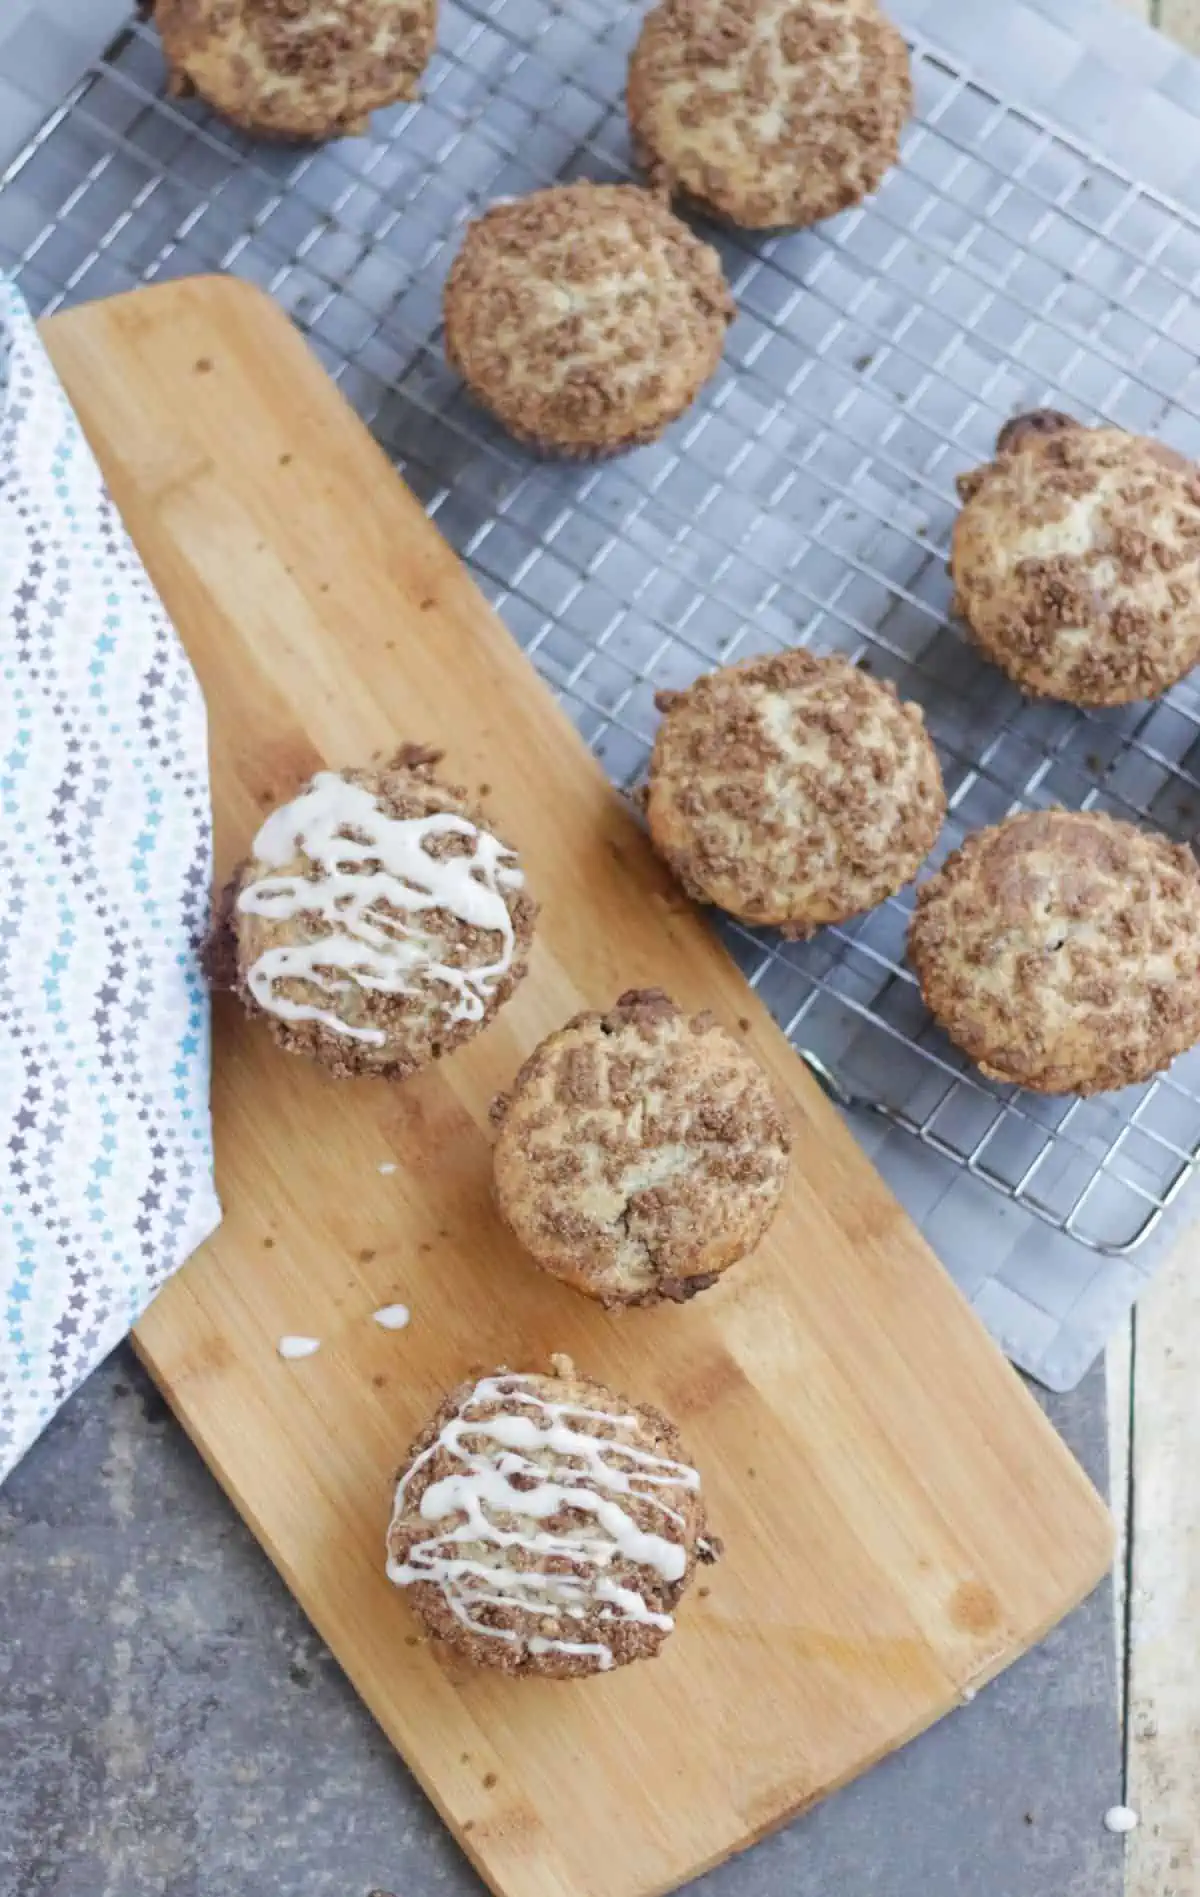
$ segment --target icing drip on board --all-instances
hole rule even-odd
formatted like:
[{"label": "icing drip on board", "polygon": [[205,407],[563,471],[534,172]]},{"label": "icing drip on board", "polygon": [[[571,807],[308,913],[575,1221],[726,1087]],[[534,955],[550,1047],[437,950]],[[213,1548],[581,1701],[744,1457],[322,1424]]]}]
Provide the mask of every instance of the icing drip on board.
[{"label": "icing drip on board", "polygon": [[320,1340],[310,1336],[291,1334],[279,1337],[277,1345],[278,1354],[284,1359],[295,1360],[306,1358],[316,1353],[320,1348]]},{"label": "icing drip on board", "polygon": [[[353,1025],[332,1008],[295,1000],[280,991],[282,984],[298,979],[333,996],[356,987],[385,994],[415,994],[439,984],[453,993],[447,1012],[451,1022],[482,1020],[494,984],[511,968],[515,937],[504,892],[519,890],[525,881],[510,849],[466,819],[448,812],[401,820],[385,815],[371,791],[332,772],[321,772],[298,798],[269,815],[253,842],[254,859],[279,871],[303,854],[318,868],[318,876],[272,875],[248,884],[238,896],[237,910],[279,923],[303,914],[319,918],[329,931],[313,940],[265,949],[252,964],[245,979],[261,1008],[290,1021],[316,1021],[336,1034],[377,1046],[387,1041],[383,1029]],[[477,968],[454,967],[440,960],[437,938],[421,928],[419,917],[438,909],[462,924],[500,937],[498,959]],[[448,835],[469,840],[471,850],[442,857],[431,855],[425,843]]]},{"label": "icing drip on board", "polygon": [[[605,1642],[575,1642],[488,1625],[477,1617],[480,1607],[496,1606],[544,1619],[597,1617],[605,1621],[633,1621],[670,1632],[674,1619],[652,1609],[639,1591],[616,1582],[607,1571],[617,1559],[650,1569],[668,1584],[683,1579],[689,1562],[685,1541],[669,1532],[684,1529],[684,1516],[657,1492],[699,1491],[697,1471],[620,1439],[638,1429],[638,1418],[548,1400],[535,1392],[528,1377],[500,1373],[481,1380],[432,1444],[414,1462],[398,1484],[391,1526],[404,1517],[409,1486],[422,1467],[444,1450],[462,1465],[458,1471],[430,1484],[420,1499],[419,1513],[436,1531],[410,1547],[405,1563],[388,1558],[387,1575],[398,1586],[430,1581],[439,1588],[454,1617],[474,1633],[525,1645],[534,1656],[554,1651],[593,1657],[603,1671],[615,1664],[611,1647]],[[662,1518],[662,1533],[640,1529],[617,1497],[649,1503]],[[565,1508],[593,1518],[595,1533],[579,1524],[564,1532],[536,1527]],[[539,1558],[533,1568],[506,1566],[505,1553],[512,1547]],[[594,1435],[584,1427],[589,1419],[617,1430],[615,1437]],[[506,1406],[497,1416],[476,1413],[493,1402]],[[558,1562],[586,1572],[555,1572]],[[478,1559],[480,1543],[493,1558]],[[519,1524],[501,1528],[496,1517]]]},{"label": "icing drip on board", "polygon": [[409,1308],[401,1303],[394,1303],[376,1310],[373,1314],[374,1322],[382,1328],[391,1331],[401,1330],[409,1325],[411,1314]]}]

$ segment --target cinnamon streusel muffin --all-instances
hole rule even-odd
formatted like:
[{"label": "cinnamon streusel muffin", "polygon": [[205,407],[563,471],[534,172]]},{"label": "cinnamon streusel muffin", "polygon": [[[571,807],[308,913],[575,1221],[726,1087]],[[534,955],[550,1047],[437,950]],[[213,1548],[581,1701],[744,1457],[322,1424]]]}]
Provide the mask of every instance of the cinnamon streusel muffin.
[{"label": "cinnamon streusel muffin", "polygon": [[912,878],[936,839],[946,807],[940,769],[918,705],[900,701],[893,689],[839,658],[795,650],[733,664],[700,678],[684,692],[661,692],[657,701],[665,715],[653,751],[645,806],[652,840],[692,895],[753,924],[774,925],[797,937],[873,907]]},{"label": "cinnamon streusel muffin", "polygon": [[1050,810],[1019,815],[971,835],[918,892],[908,950],[927,1005],[949,1035],[992,1078],[1046,1093],[1092,1093],[1147,1080],[1200,1038],[1200,871],[1191,850],[1104,814]]},{"label": "cinnamon streusel muffin", "polygon": [[456,1047],[486,1025],[526,972],[536,910],[513,851],[490,831],[463,791],[439,783],[430,772],[439,755],[410,747],[391,769],[319,773],[295,799],[268,816],[225,894],[208,959],[215,985],[234,986],[249,1011],[263,1016],[281,1047],[314,1056],[337,1075],[402,1078]]},{"label": "cinnamon streusel muffin", "polygon": [[417,83],[434,49],[437,0],[155,0],[152,8],[175,92],[195,92],[224,117],[250,132],[285,139],[318,140],[365,132],[371,111],[416,96]]},{"label": "cinnamon streusel muffin", "polygon": [[751,228],[809,225],[843,210],[874,191],[898,156],[899,136],[912,108],[912,84],[904,38],[872,0],[663,0],[647,16],[628,68],[628,110],[634,144],[656,184],[735,224]]},{"label": "cinnamon streusel muffin", "polygon": [[1008,424],[998,438],[996,459],[958,481],[964,504],[954,531],[951,565],[957,605],[974,643],[1026,692],[1086,706],[1114,705],[1158,696],[1200,660],[1200,470],[1165,445],[1109,427],[1090,429],[1052,411],[1038,411]]},{"label": "cinnamon streusel muffin", "polygon": [[580,183],[543,190],[493,207],[470,226],[447,281],[444,304],[446,353],[475,396],[519,439],[548,452],[587,457],[612,454],[653,440],[690,405],[719,362],[734,307],[717,254],[651,194],[632,186]]},{"label": "cinnamon streusel muffin", "polygon": [[688,1463],[675,1427],[665,1416],[580,1375],[567,1357],[552,1358],[552,1374],[518,1374],[502,1369],[453,1390],[414,1444],[397,1488],[387,1539],[387,1574],[407,1591],[414,1612],[429,1633],[474,1663],[518,1675],[579,1679],[655,1654],[674,1627],[674,1612],[699,1564],[716,1560],[720,1545],[708,1535],[698,1473]]},{"label": "cinnamon streusel muffin", "polygon": [[544,1041],[518,1073],[510,1093],[496,1101],[495,1183],[501,1214],[522,1244],[541,1267],[608,1306],[684,1301],[702,1290],[758,1243],[776,1210],[786,1177],[791,1135],[762,1069],[707,1013],[689,1018],[662,991],[629,991],[606,1013],[582,1013]]}]

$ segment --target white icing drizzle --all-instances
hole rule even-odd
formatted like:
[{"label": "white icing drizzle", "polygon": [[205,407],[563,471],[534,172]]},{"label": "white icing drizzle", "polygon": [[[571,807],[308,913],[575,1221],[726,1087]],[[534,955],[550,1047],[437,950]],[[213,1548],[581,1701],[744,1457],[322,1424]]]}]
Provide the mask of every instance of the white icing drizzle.
[{"label": "white icing drizzle", "polygon": [[373,1314],[374,1323],[387,1330],[396,1331],[405,1328],[409,1324],[411,1314],[409,1308],[401,1303],[395,1303],[376,1310]]},{"label": "white icing drizzle", "polygon": [[316,1353],[320,1348],[320,1340],[314,1337],[299,1335],[286,1335],[279,1338],[277,1346],[278,1354],[283,1358],[291,1360],[306,1358]]},{"label": "white icing drizzle", "polygon": [[[521,1644],[533,1655],[554,1651],[591,1656],[604,1671],[614,1664],[611,1646],[603,1642],[573,1642],[491,1626],[478,1619],[478,1609],[491,1605],[543,1617],[582,1619],[591,1611],[604,1621],[632,1621],[670,1631],[674,1619],[651,1608],[641,1593],[605,1573],[618,1558],[648,1568],[668,1583],[682,1579],[688,1564],[684,1540],[641,1529],[616,1497],[632,1497],[654,1506],[667,1526],[683,1529],[684,1516],[655,1491],[699,1490],[697,1471],[620,1439],[638,1428],[637,1419],[548,1400],[535,1392],[528,1377],[499,1373],[478,1382],[464,1404],[402,1478],[396,1490],[393,1525],[404,1515],[412,1477],[441,1451],[448,1451],[462,1467],[428,1486],[420,1500],[420,1516],[433,1525],[457,1518],[457,1523],[410,1547],[406,1563],[388,1557],[387,1574],[397,1586],[434,1582],[455,1617],[473,1632]],[[593,1518],[597,1532],[503,1528],[494,1517],[542,1522],[568,1507]],[[527,1571],[506,1566],[503,1554],[512,1547],[547,1559]],[[497,1556],[483,1561],[455,1550],[482,1542]],[[616,1437],[594,1435],[582,1426],[591,1418],[619,1431]],[[554,1573],[549,1562],[564,1557],[588,1573]],[[496,1402],[506,1406],[502,1413],[487,1418],[478,1411]],[[549,1474],[541,1459],[553,1457]]]},{"label": "white icing drizzle", "polygon": [[[261,1007],[289,1021],[316,1021],[337,1034],[378,1046],[387,1040],[382,1029],[352,1025],[331,1008],[294,1000],[279,991],[282,983],[299,979],[332,995],[357,987],[387,994],[413,994],[433,983],[451,990],[450,1021],[481,1020],[494,983],[508,971],[514,954],[514,934],[504,892],[521,888],[525,879],[506,845],[460,816],[445,812],[403,821],[384,814],[371,791],[332,772],[321,772],[298,798],[269,815],[253,843],[255,860],[280,871],[302,853],[320,869],[315,880],[295,875],[264,876],[241,891],[237,909],[281,922],[301,914],[319,917],[329,929],[315,940],[265,949],[247,972],[248,987]],[[421,928],[418,917],[439,908],[464,924],[501,937],[499,958],[483,967],[461,968],[439,961],[436,940]],[[472,840],[471,852],[438,858],[425,849],[425,842],[448,834]]]},{"label": "white icing drizzle", "polygon": [[1128,1806],[1113,1806],[1106,1811],[1103,1821],[1105,1828],[1111,1833],[1118,1835],[1125,1835],[1136,1829],[1140,1821],[1138,1813]]},{"label": "white icing drizzle", "polygon": [[389,1176],[395,1173],[397,1169],[397,1163],[389,1161],[387,1162],[381,1162],[378,1166],[378,1170],[381,1175]]}]

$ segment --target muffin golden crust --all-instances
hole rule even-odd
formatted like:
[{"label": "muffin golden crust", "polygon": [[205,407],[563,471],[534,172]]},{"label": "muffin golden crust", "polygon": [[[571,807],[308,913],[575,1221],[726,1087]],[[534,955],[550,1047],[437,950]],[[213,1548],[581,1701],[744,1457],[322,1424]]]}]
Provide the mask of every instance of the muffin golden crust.
[{"label": "muffin golden crust", "polygon": [[1104,814],[1051,810],[1020,815],[975,833],[918,892],[908,951],[927,1005],[949,1035],[990,1077],[1042,1092],[1088,1094],[1144,1081],[1200,1039],[1200,872],[1190,850]]},{"label": "muffin golden crust", "polygon": [[485,1026],[525,974],[536,910],[512,850],[493,834],[462,791],[440,783],[429,774],[432,755],[411,749],[397,767],[376,771],[321,772],[294,800],[268,816],[225,896],[209,966],[225,966],[248,1011],[264,1016],[276,1041],[287,1050],[311,1054],[336,1074],[402,1078],[455,1047]]},{"label": "muffin golden crust", "polygon": [[499,1207],[510,1228],[540,1267],[609,1306],[684,1301],[706,1288],[758,1243],[776,1210],[786,1178],[791,1136],[766,1077],[748,1053],[706,1013],[689,1018],[663,992],[630,990],[606,1013],[582,1013],[542,1042],[492,1110],[498,1133],[493,1165]]},{"label": "muffin golden crust", "polygon": [[892,688],[841,659],[797,650],[737,663],[702,677],[683,693],[661,692],[657,701],[665,715],[653,750],[645,810],[652,839],[691,894],[753,924],[774,925],[797,937],[870,908],[911,880],[936,839],[946,809],[940,769],[918,705],[900,701]]},{"label": "muffin golden crust", "polygon": [[397,1489],[387,1539],[387,1575],[405,1589],[423,1627],[474,1663],[518,1675],[583,1678],[655,1654],[674,1627],[674,1611],[699,1563],[715,1560],[720,1546],[708,1535],[698,1473],[688,1463],[675,1427],[665,1416],[580,1375],[568,1358],[555,1357],[552,1375],[516,1374],[503,1369],[454,1390],[413,1445]]},{"label": "muffin golden crust", "polygon": [[912,86],[907,48],[901,34],[872,0],[664,0],[648,14],[630,62],[627,97],[632,139],[655,184],[681,194],[722,219],[752,229],[809,225],[851,206],[875,190],[897,158],[900,133],[912,109]]},{"label": "muffin golden crust", "polygon": [[1049,410],[1009,422],[999,437],[996,460],[959,479],[963,506],[954,531],[951,565],[958,609],[975,644],[1026,692],[1085,706],[1115,705],[1157,696],[1187,673],[1200,657],[1200,470],[1165,445],[1112,428],[1086,428]]},{"label": "muffin golden crust", "polygon": [[734,307],[718,256],[651,194],[635,187],[583,183],[552,188],[495,206],[470,226],[447,281],[444,304],[446,353],[475,396],[518,438],[548,452],[584,456],[609,455],[653,440],[690,405],[719,362]]},{"label": "muffin golden crust", "polygon": [[418,81],[434,49],[437,0],[156,0],[153,10],[175,92],[195,92],[224,117],[253,133],[286,139],[317,140],[366,131],[370,111],[416,96]]}]

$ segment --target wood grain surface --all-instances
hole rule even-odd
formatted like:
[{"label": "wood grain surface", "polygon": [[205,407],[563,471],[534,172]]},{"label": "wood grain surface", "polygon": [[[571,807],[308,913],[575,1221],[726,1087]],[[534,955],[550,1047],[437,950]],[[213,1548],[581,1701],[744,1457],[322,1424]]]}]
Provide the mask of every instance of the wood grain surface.
[{"label": "wood grain surface", "polygon": [[1149,0],[1148,16],[1152,23],[1161,27],[1168,35],[1194,51],[1200,48],[1200,0]]},{"label": "wood grain surface", "polygon": [[[329,1081],[224,1004],[216,1009],[214,1111],[224,1226],[154,1303],[138,1330],[139,1349],[208,1461],[486,1879],[509,1897],[635,1897],[672,1887],[763,1833],[903,1742],[1034,1641],[1096,1583],[1111,1559],[1108,1513],[775,1027],[660,864],[560,709],[281,313],[248,286],[199,278],[54,317],[45,337],[134,537],[192,656],[210,706],[218,875],[229,869],[263,815],[318,767],[381,758],[407,737],[445,745],[451,775],[488,791],[496,824],[517,842],[544,913],[531,976],[489,1032],[443,1066],[403,1086]],[[405,1602],[383,1577],[382,1539],[396,1462],[443,1390],[476,1366],[545,1364],[551,1350],[674,1415],[701,1470],[726,1559],[684,1604],[677,1633],[656,1662],[581,1685],[472,1676],[418,1639]],[[688,1308],[611,1317],[529,1268],[499,1225],[490,1200],[487,1105],[537,1039],[575,1010],[654,983],[742,1030],[791,1109],[797,1153],[782,1213],[757,1256]],[[319,1355],[288,1364],[275,1351],[284,1332],[319,1335]],[[397,1299],[413,1308],[408,1331],[384,1333],[370,1313]]]}]

